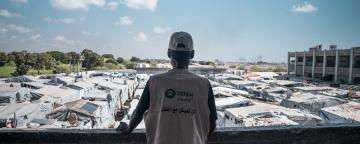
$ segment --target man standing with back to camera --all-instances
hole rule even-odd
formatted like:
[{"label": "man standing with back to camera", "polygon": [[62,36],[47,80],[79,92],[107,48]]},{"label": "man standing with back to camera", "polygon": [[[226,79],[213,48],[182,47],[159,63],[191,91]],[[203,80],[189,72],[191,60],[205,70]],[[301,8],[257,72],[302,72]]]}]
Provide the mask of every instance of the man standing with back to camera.
[{"label": "man standing with back to camera", "polygon": [[165,73],[151,76],[145,87],[139,102],[131,118],[129,126],[123,123],[118,128],[125,133],[131,133],[142,120],[144,115],[144,119],[146,130],[147,144],[203,144],[207,143],[207,136],[215,130],[217,117],[214,98],[212,88],[208,80],[192,73],[188,71],[188,68],[190,61],[194,56],[193,44],[192,37],[187,32],[175,32],[171,37],[168,50],[168,56],[171,60],[172,69]]}]

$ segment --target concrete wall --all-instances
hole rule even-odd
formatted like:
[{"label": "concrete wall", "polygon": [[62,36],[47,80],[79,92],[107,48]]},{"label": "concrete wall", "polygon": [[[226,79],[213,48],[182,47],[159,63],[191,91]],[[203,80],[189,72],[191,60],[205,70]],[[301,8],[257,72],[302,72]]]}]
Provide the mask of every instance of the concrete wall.
[{"label": "concrete wall", "polygon": [[[214,144],[219,143],[236,144],[261,144],[265,143],[294,144],[346,144],[359,143],[360,139],[360,125],[351,126],[347,125],[335,125],[331,126],[301,127],[300,126],[284,127],[273,128],[275,127],[252,128],[235,128],[219,129],[209,137],[209,143]],[[143,130],[137,131],[129,135],[124,135],[111,129],[95,130],[72,130],[68,129],[38,130],[34,130],[26,129],[22,130],[10,129],[11,130],[0,129],[0,143],[91,143],[95,144],[98,143],[105,143],[110,144],[114,143],[121,144],[125,144],[146,143],[146,137]]]}]

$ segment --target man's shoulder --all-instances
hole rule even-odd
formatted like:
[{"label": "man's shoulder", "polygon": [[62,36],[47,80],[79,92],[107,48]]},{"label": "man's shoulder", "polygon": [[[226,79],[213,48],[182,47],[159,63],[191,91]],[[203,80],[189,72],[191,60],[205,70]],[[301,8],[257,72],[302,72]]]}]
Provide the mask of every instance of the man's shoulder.
[{"label": "man's shoulder", "polygon": [[154,79],[158,78],[165,77],[170,74],[167,74],[170,72],[163,72],[165,73],[155,74],[149,77],[152,79],[153,79],[156,78]]},{"label": "man's shoulder", "polygon": [[204,81],[208,81],[208,79],[204,77],[202,77],[193,73],[191,73],[193,78],[196,79]]},{"label": "man's shoulder", "polygon": [[[177,79],[179,78],[178,76],[180,75],[174,75],[174,72],[170,71],[167,72],[159,74],[152,75],[150,78],[151,79]],[[187,73],[186,74],[181,76],[181,78],[188,79],[192,79],[201,81],[205,81],[208,82],[208,79],[205,78],[197,75],[193,73],[189,72]]]},{"label": "man's shoulder", "polygon": [[[158,74],[157,74],[150,76],[150,79],[154,79],[169,78],[174,78],[173,71],[169,71],[167,72],[162,73]],[[203,80],[207,81],[209,80],[205,78],[197,75],[193,73],[189,72],[186,75],[186,76],[183,75],[184,78],[190,78],[199,80]]]}]

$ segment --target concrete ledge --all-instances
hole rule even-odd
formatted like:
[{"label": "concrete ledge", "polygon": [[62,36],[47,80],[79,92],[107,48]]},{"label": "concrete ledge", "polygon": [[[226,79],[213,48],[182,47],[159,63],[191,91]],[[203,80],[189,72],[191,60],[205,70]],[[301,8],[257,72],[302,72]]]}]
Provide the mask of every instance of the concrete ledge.
[{"label": "concrete ledge", "polygon": [[[356,144],[360,142],[360,125],[333,125],[331,126],[324,126],[302,127],[297,126],[285,127],[268,127],[246,128],[230,128],[217,130],[214,134],[209,137],[209,143],[214,144],[218,143],[235,144],[252,144],[275,143],[283,144],[287,143],[294,144],[349,144],[353,143]],[[81,130],[63,129],[48,129],[44,130],[34,129],[0,129],[0,143],[91,143],[95,144],[100,143],[105,143],[109,144],[113,143],[122,144],[129,144],[146,143],[146,137],[143,130],[138,130],[129,135],[124,135],[112,129]]]}]

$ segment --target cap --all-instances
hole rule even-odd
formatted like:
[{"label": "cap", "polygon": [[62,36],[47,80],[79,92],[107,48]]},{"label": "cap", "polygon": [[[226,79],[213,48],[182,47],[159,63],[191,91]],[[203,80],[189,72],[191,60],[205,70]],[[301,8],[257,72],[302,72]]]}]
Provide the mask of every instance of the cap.
[{"label": "cap", "polygon": [[186,32],[180,31],[181,32],[176,32],[172,34],[171,39],[170,37],[169,48],[167,49],[174,51],[193,51],[193,43],[192,38],[190,34]]}]

